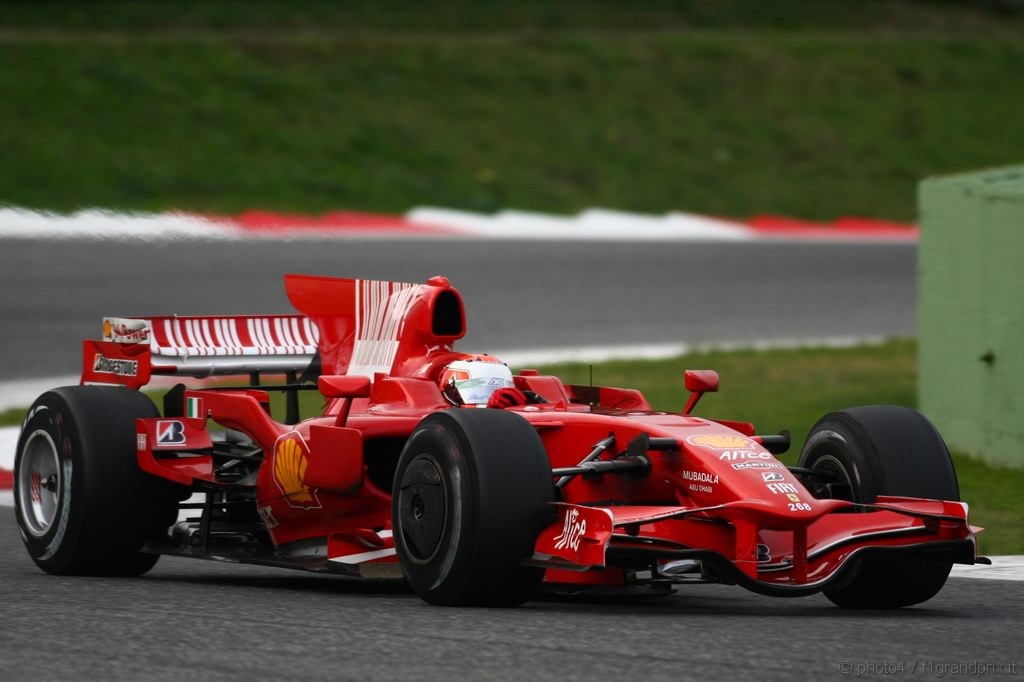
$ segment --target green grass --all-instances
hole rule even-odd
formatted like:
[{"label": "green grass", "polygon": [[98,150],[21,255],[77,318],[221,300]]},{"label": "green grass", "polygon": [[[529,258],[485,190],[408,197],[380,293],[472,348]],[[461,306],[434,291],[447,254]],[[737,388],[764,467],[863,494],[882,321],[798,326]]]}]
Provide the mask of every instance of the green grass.
[{"label": "green grass", "polygon": [[1021,18],[951,3],[790,2],[523,3],[416,3],[306,3],[232,3],[139,2],[102,4],[16,3],[0,7],[0,203],[58,210],[97,206],[126,209],[184,209],[232,213],[254,208],[313,213],[342,208],[399,212],[422,203],[485,211],[511,207],[564,213],[596,205],[651,212],[678,209],[739,217],[768,212],[823,219],[849,214],[913,220],[916,184],[922,177],[1020,161],[1024,148],[1017,98],[1005,95],[1024,61]]},{"label": "green grass", "polygon": [[[714,369],[720,375],[720,391],[704,395],[694,413],[700,416],[753,422],[759,433],[767,434],[789,429],[793,437],[791,452],[784,460],[794,464],[808,431],[825,412],[863,404],[890,404],[914,406],[916,402],[916,343],[909,341],[898,341],[883,345],[841,349],[821,349],[721,352],[694,354],[671,360],[647,361],[616,361],[594,366],[594,384],[635,388],[641,390],[655,409],[680,412],[688,396],[682,383],[685,369]],[[589,365],[565,364],[541,369],[561,377],[567,383],[589,383]]]},{"label": "green grass", "polygon": [[3,411],[0,411],[0,426],[21,426],[23,420],[27,412],[27,408],[14,408]]},{"label": "green grass", "polygon": [[[593,366],[594,382],[603,385],[640,388],[656,409],[679,411],[686,399],[682,378],[684,369],[715,369],[720,374],[720,392],[706,395],[694,412],[700,416],[751,421],[763,435],[789,428],[793,435],[793,447],[782,459],[793,465],[809,430],[828,411],[866,404],[894,404],[914,407],[916,403],[916,345],[910,341],[898,341],[875,347],[757,352],[753,351],[697,354],[671,360],[649,361],[616,361]],[[959,454],[953,454],[963,500],[970,502],[972,523],[988,528],[980,537],[980,552],[996,555],[1024,553],[1024,511],[1020,504],[1020,492],[1024,487],[1024,470],[995,467]],[[537,368],[561,377],[567,383],[588,383],[589,366],[570,364]],[[322,409],[323,399],[315,393],[303,393],[303,416],[310,416]],[[25,410],[9,410],[0,414],[0,425],[20,425]],[[273,415],[283,420],[284,405],[278,393],[271,393]]]},{"label": "green grass", "polygon": [[969,503],[971,524],[987,529],[979,535],[979,552],[993,555],[1024,554],[1024,510],[1021,505],[1021,491],[1024,487],[1024,470],[988,465],[978,460],[954,452],[953,457],[961,492],[961,498]]},{"label": "green grass", "polygon": [[373,0],[291,0],[219,0],[215,2],[192,0],[93,0],[87,4],[71,0],[7,0],[0,9],[0,26],[19,29],[91,31],[204,31],[279,30],[440,33],[632,29],[766,28],[792,30],[851,30],[921,32],[935,31],[1001,33],[1014,29],[1012,19],[1019,14],[1013,0],[987,0],[971,2],[880,0],[771,0],[646,0],[638,3],[619,0],[499,0],[420,0],[408,2]]}]

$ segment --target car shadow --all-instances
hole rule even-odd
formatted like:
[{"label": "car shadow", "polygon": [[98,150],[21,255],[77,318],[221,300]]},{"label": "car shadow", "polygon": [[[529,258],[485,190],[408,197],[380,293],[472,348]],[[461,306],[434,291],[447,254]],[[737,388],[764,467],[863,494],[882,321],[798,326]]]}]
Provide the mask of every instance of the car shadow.
[{"label": "car shadow", "polygon": [[[649,618],[691,616],[714,618],[730,618],[734,617],[774,619],[813,618],[832,620],[899,619],[924,620],[970,617],[962,612],[927,604],[895,610],[855,610],[839,608],[820,595],[791,599],[780,599],[753,594],[733,586],[708,585],[662,595],[613,594],[562,594],[542,591],[525,604],[515,609],[477,609],[541,615],[573,614],[616,618],[633,615]],[[156,583],[217,586],[226,589],[258,589],[279,592],[296,592],[343,597],[398,597],[411,608],[435,608],[420,600],[405,581],[353,578],[344,576],[300,573],[293,575],[282,574],[274,569],[259,569],[260,575],[229,574],[203,571],[194,574],[153,572],[142,579]]]}]

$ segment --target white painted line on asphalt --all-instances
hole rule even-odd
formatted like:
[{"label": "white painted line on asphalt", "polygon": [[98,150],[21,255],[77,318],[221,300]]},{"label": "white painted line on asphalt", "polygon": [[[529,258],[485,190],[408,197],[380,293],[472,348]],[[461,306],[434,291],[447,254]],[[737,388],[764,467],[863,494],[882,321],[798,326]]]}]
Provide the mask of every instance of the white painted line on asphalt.
[{"label": "white painted line on asphalt", "polygon": [[682,343],[669,343],[665,344],[645,344],[592,347],[561,348],[499,351],[487,351],[513,368],[521,368],[534,365],[543,365],[573,362],[586,363],[597,363],[613,360],[633,359],[640,360],[666,359],[684,355],[691,352],[691,345]]},{"label": "white painted line on asphalt", "polygon": [[998,580],[1024,581],[1024,556],[995,556],[989,557],[993,562],[991,566],[983,564],[965,565],[954,565],[949,577]]},{"label": "white painted line on asphalt", "polygon": [[487,350],[491,354],[517,369],[537,365],[568,363],[598,363],[613,360],[654,360],[669,359],[698,353],[748,351],[789,350],[820,348],[847,348],[881,345],[892,339],[881,336],[844,336],[838,337],[760,339],[702,343],[635,344],[607,346],[584,346],[568,348],[517,350]]},{"label": "white painted line on asphalt", "polygon": [[14,507],[14,499],[13,490],[0,490],[0,507]]},{"label": "white painted line on asphalt", "polygon": [[76,375],[70,375],[44,379],[20,380],[5,382],[0,382],[0,411],[16,408],[28,408],[42,393],[57,387],[79,385],[80,377]]},{"label": "white painted line on asphalt", "polygon": [[9,427],[0,427],[0,469],[8,471],[13,470],[18,438],[20,434],[20,427],[14,426]]}]

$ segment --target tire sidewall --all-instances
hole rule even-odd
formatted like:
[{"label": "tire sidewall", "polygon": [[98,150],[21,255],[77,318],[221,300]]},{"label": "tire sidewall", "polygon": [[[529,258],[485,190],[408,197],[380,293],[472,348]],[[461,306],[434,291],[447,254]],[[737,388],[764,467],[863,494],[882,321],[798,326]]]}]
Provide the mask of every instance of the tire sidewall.
[{"label": "tire sidewall", "polygon": [[[875,503],[880,495],[952,500],[959,500],[958,482],[947,447],[932,423],[917,410],[896,406],[865,406],[828,414],[813,427],[799,459],[799,466],[812,469],[819,468],[824,458],[833,457],[843,466],[852,483],[853,501],[865,504]],[[853,559],[840,578],[823,590],[827,598],[845,608],[891,609],[917,604],[932,598],[944,585],[953,563],[919,556],[860,556]]]},{"label": "tire sidewall", "polygon": [[828,414],[813,427],[798,462],[800,467],[813,468],[823,456],[833,455],[846,466],[854,485],[854,501],[867,504],[875,503],[879,495],[918,497],[929,499],[959,500],[959,486],[948,448],[933,424],[918,411],[898,406],[866,406]]},{"label": "tire sidewall", "polygon": [[[83,517],[81,490],[85,483],[82,479],[81,442],[76,422],[66,404],[51,393],[41,397],[32,408],[24,423],[17,447],[14,474],[15,483],[14,490],[16,514],[20,532],[27,550],[37,565],[49,572],[62,572],[69,562],[82,535]],[[39,430],[48,435],[56,448],[58,462],[60,466],[59,495],[53,523],[41,536],[34,535],[28,528],[24,517],[25,511],[21,497],[20,479],[25,447],[30,439]]]},{"label": "tire sidewall", "polygon": [[[440,421],[426,421],[420,424],[410,438],[396,473],[396,483],[400,485],[408,468],[423,457],[437,465],[445,495],[445,508],[446,520],[439,541],[440,550],[429,560],[419,565],[414,572],[405,571],[407,578],[418,594],[436,593],[438,585],[445,583],[453,572],[460,573],[471,558],[469,548],[474,541],[477,512],[473,503],[476,491],[474,483],[475,466],[471,458],[464,455],[468,446],[454,429],[446,428]],[[392,505],[392,518],[396,519],[394,541],[400,552],[410,554],[398,521],[403,503],[410,503],[397,484]],[[437,601],[445,601],[458,591],[457,585],[437,593]]]},{"label": "tire sidewall", "polygon": [[851,482],[854,502],[868,504],[875,502],[880,490],[881,477],[874,454],[873,445],[851,420],[837,414],[823,419],[813,428],[801,454],[798,466],[813,469],[825,459],[833,458],[843,467]]},{"label": "tire sidewall", "polygon": [[[158,555],[141,552],[145,542],[159,539],[176,517],[179,486],[140,470],[136,453],[136,418],[154,418],[160,415],[148,397],[126,388],[103,386],[75,386],[55,389],[44,394],[32,405],[20,436],[16,456],[15,485],[16,514],[26,550],[41,569],[51,574],[124,576],[144,573],[155,565]],[[35,432],[47,432],[56,447],[60,471],[59,495],[53,524],[39,536],[34,536],[26,526],[21,477],[27,445]]]},{"label": "tire sidewall", "polygon": [[[537,431],[522,416],[498,409],[454,409],[429,415],[414,429],[400,458],[393,489],[392,517],[396,550],[403,569],[416,593],[430,604],[474,606],[517,606],[530,597],[544,576],[544,569],[522,565],[531,555],[538,534],[554,521],[555,486],[547,453]],[[444,545],[430,561],[416,562],[407,547],[402,507],[414,499],[405,495],[405,488],[423,481],[416,472],[404,480],[410,466],[424,456],[432,460],[448,492],[444,503],[448,521],[437,542]],[[415,506],[404,510],[415,517]],[[419,533],[409,532],[410,540]]]}]

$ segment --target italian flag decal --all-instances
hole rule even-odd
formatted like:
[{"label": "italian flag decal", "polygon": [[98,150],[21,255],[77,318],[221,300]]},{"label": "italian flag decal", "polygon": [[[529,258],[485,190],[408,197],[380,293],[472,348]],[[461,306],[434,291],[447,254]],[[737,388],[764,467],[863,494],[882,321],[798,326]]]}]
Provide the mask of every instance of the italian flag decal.
[{"label": "italian flag decal", "polygon": [[203,403],[202,398],[196,397],[188,397],[186,400],[186,416],[189,418],[204,418],[203,409]]}]

